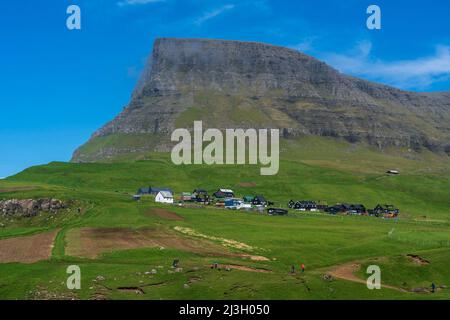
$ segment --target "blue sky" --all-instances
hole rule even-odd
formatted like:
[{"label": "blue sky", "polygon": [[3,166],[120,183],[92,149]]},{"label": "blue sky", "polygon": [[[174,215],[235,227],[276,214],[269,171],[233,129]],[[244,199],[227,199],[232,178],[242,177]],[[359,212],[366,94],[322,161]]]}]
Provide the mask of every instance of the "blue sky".
[{"label": "blue sky", "polygon": [[[0,177],[11,175],[29,166],[54,161],[68,161],[74,149],[87,140],[92,132],[119,113],[127,103],[132,90],[152,46],[153,40],[158,37],[193,37],[259,41],[295,48],[325,61],[345,73],[415,91],[431,91],[450,90],[450,2],[443,0],[425,1],[331,0],[297,1],[243,0],[239,1],[205,0],[21,0],[0,2],[0,103]],[[371,4],[378,4],[382,11],[382,30],[368,30],[366,26],[366,8]],[[81,7],[82,29],[69,31],[66,27],[66,9],[71,3]]]}]

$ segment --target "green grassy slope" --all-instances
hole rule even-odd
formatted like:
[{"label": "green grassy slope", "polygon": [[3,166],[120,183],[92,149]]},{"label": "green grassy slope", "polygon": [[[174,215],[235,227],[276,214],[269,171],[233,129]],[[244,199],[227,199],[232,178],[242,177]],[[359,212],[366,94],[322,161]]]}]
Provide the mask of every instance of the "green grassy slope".
[{"label": "green grassy slope", "polygon": [[[382,269],[382,282],[408,290],[419,287],[428,287],[432,281],[439,285],[450,286],[450,272],[447,266],[450,261],[450,177],[446,160],[430,154],[413,154],[390,150],[381,153],[364,146],[357,146],[324,139],[283,142],[279,175],[270,177],[259,175],[259,166],[208,166],[204,165],[174,166],[167,154],[146,154],[146,161],[81,164],[57,162],[30,168],[15,176],[0,181],[0,198],[27,198],[48,196],[64,199],[76,199],[85,211],[82,215],[68,214],[62,219],[47,221],[37,218],[5,224],[0,230],[0,239],[60,228],[50,260],[31,264],[0,264],[0,298],[36,298],[36,290],[53,292],[60,296],[74,294],[65,289],[66,267],[72,263],[82,268],[82,289],[73,293],[79,298],[174,299],[204,298],[221,299],[381,299],[450,299],[449,289],[443,289],[434,294],[402,292],[385,288],[381,290],[368,290],[365,285],[342,280],[324,281],[322,277],[330,267],[356,260],[364,266],[357,275],[363,278],[366,265],[376,262]],[[176,226],[188,227],[205,235],[236,240],[257,248],[251,253],[268,257],[269,261],[256,261],[233,258],[214,257],[171,249],[147,248],[109,252],[96,259],[82,259],[66,255],[66,234],[70,229],[84,227],[115,227],[132,228],[155,227],[171,230]],[[288,216],[279,217],[209,208],[197,209],[158,205],[148,198],[136,203],[129,198],[137,188],[148,185],[171,187],[178,193],[200,187],[212,191],[219,187],[231,187],[238,195],[262,194],[283,208],[290,199],[319,199],[333,202],[360,202],[370,207],[380,203],[393,203],[401,209],[400,220],[387,220],[369,217],[333,216],[325,214],[308,214],[291,211]],[[206,266],[215,261],[271,269],[273,273],[261,273],[233,270],[229,272],[212,270]],[[164,207],[183,217],[183,221],[173,221],[146,214],[151,207]],[[418,254],[432,263],[425,266],[417,266],[406,257],[408,253]],[[289,275],[290,266],[306,263],[306,274]],[[168,271],[173,258],[180,258],[183,272],[172,273]],[[146,294],[138,295],[117,288],[140,286]],[[388,177],[383,171],[389,168],[398,168],[402,174]],[[94,280],[99,274],[107,278],[100,284]],[[252,182],[254,187],[242,187],[243,182]],[[158,270],[157,274],[145,275],[153,268]]]}]

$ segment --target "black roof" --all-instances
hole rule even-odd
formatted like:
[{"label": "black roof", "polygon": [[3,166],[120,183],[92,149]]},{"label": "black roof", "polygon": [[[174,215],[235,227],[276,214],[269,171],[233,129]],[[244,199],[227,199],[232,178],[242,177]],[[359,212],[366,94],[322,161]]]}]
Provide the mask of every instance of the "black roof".
[{"label": "black roof", "polygon": [[150,188],[148,187],[142,187],[138,189],[137,194],[146,194],[150,193]]},{"label": "black roof", "polygon": [[142,187],[138,189],[137,193],[140,194],[148,194],[157,193],[161,191],[167,191],[173,193],[172,189],[163,187],[164,188],[156,187]]},{"label": "black roof", "polygon": [[260,195],[256,195],[258,196],[255,196],[253,200],[265,201],[267,200],[263,197],[265,196]]}]

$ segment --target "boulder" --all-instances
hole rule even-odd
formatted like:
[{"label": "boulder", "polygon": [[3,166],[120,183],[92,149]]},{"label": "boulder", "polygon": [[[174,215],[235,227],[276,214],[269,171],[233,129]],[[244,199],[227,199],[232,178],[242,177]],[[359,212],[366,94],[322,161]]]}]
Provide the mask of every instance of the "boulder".
[{"label": "boulder", "polygon": [[57,199],[42,198],[40,199],[14,199],[0,200],[0,215],[5,217],[9,216],[26,217],[32,217],[37,215],[41,212],[47,212],[56,213],[60,210],[67,208],[68,206],[67,202]]}]

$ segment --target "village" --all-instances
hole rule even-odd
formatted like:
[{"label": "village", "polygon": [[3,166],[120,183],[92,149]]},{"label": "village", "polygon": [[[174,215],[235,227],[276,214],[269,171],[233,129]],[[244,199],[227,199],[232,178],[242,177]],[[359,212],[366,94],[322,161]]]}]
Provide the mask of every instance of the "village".
[{"label": "village", "polygon": [[195,189],[191,192],[182,192],[175,199],[173,190],[169,188],[151,187],[140,187],[132,198],[136,201],[140,201],[142,196],[154,196],[155,202],[160,203],[191,207],[194,205],[199,206],[211,206],[224,209],[250,211],[261,213],[267,212],[268,215],[286,215],[292,210],[303,212],[322,212],[334,215],[350,215],[371,216],[385,218],[398,218],[400,211],[392,204],[377,204],[374,208],[368,209],[364,204],[340,203],[329,205],[325,200],[288,200],[286,207],[288,208],[275,207],[275,203],[266,199],[263,195],[245,195],[241,197],[237,197],[234,191],[228,188],[220,188],[210,195],[206,189]]}]

